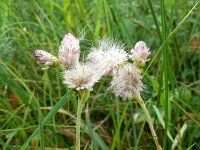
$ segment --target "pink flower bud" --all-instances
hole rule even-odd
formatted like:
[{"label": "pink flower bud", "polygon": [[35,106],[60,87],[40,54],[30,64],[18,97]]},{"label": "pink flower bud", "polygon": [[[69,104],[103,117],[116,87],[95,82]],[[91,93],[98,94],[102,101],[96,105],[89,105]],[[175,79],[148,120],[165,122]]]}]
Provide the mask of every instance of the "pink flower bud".
[{"label": "pink flower bud", "polygon": [[36,59],[38,64],[51,65],[55,64],[58,60],[56,57],[45,51],[41,50],[35,50],[33,53],[33,55]]},{"label": "pink flower bud", "polygon": [[79,60],[80,55],[80,51],[79,40],[74,37],[71,33],[68,33],[67,35],[66,33],[63,39],[63,41],[61,41],[61,46],[59,48],[59,52],[58,57],[61,64],[68,68],[70,68],[76,66]]},{"label": "pink flower bud", "polygon": [[147,60],[148,55],[150,54],[149,49],[143,41],[140,41],[136,43],[135,46],[131,51],[130,59],[131,58],[132,58],[134,62],[137,67],[143,67],[145,64]]}]

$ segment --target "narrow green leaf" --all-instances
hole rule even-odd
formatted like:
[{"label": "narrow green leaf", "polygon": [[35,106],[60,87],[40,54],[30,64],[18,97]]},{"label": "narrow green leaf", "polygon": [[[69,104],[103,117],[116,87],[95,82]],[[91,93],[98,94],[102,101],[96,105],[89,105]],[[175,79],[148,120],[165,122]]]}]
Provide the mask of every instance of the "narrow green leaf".
[{"label": "narrow green leaf", "polygon": [[107,27],[109,36],[113,35],[112,34],[110,23],[110,19],[109,10],[109,5],[107,4],[107,0],[104,0],[104,6],[106,19]]},{"label": "narrow green leaf", "polygon": [[99,134],[94,131],[93,132],[92,126],[89,115],[89,112],[86,112],[85,117],[86,115],[86,121],[85,130],[86,132],[90,137],[94,143],[94,147],[97,148],[97,144],[101,149],[105,150],[109,149],[108,148],[101,136],[99,136]]},{"label": "narrow green leaf", "polygon": [[129,104],[129,102],[125,102],[125,106],[124,110],[120,119],[120,122],[118,123],[117,130],[115,133],[111,147],[111,150],[114,150],[115,148],[115,147],[117,140],[118,135],[122,124],[123,120],[125,116],[125,114],[128,108]]},{"label": "narrow green leaf", "polygon": [[[162,117],[162,115],[159,110],[154,104],[153,107],[153,108],[157,116],[159,121],[164,129],[165,129],[165,123]],[[167,134],[169,138],[173,143],[174,141],[169,131],[167,131]]]},{"label": "narrow green leaf", "polygon": [[145,75],[146,73],[149,69],[154,61],[155,61],[158,56],[158,55],[161,51],[163,48],[169,41],[178,30],[181,26],[186,20],[189,16],[195,9],[199,3],[200,1],[200,0],[198,0],[195,4],[185,16],[179,23],[176,27],[169,35],[166,39],[167,40],[164,40],[159,48],[152,59],[151,60],[149,64],[144,72]]},{"label": "narrow green leaf", "polygon": [[23,106],[24,108],[24,104],[22,105],[16,109],[13,113],[11,111],[10,113],[11,115],[10,116],[2,126],[0,130],[2,130],[8,123],[18,112]]},{"label": "narrow green leaf", "polygon": [[[66,93],[56,104],[52,109],[47,115],[42,122],[42,126],[44,126],[58,111],[71,97],[72,95],[72,93]],[[38,127],[27,140],[21,148],[20,150],[25,150],[32,138],[36,136],[38,134],[40,127]]]}]

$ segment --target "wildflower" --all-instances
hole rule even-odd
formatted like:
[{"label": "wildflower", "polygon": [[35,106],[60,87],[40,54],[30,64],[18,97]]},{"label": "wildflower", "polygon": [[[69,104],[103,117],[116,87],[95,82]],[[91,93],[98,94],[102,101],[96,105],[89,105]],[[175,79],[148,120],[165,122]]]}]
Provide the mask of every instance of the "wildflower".
[{"label": "wildflower", "polygon": [[139,68],[144,66],[147,60],[148,55],[150,54],[149,49],[146,45],[145,42],[141,41],[140,41],[136,43],[135,46],[131,51],[130,59],[131,58],[132,58],[134,62],[134,63],[138,68],[139,66]]},{"label": "wildflower", "polygon": [[70,68],[76,66],[78,63],[80,55],[80,51],[79,40],[74,37],[71,33],[66,33],[62,41],[61,42],[61,46],[59,48],[59,52],[58,57],[61,64],[65,66],[64,67]]},{"label": "wildflower", "polygon": [[52,65],[58,62],[58,59],[54,56],[47,52],[42,50],[36,50],[33,52],[33,56],[37,59],[37,63],[40,64],[48,65]]},{"label": "wildflower", "polygon": [[64,72],[64,83],[68,85],[69,88],[72,88],[78,90],[85,89],[92,90],[93,85],[99,80],[101,76],[100,75],[91,64],[85,63],[87,64],[79,64],[73,68],[70,69]]},{"label": "wildflower", "polygon": [[125,65],[119,68],[118,67],[117,73],[116,71],[114,75],[113,73],[113,80],[112,80],[110,88],[116,96],[119,96],[123,98],[124,100],[128,98],[132,98],[135,96],[140,96],[140,92],[142,91],[143,84],[141,80],[141,75],[139,69],[134,66],[130,64],[125,64]]},{"label": "wildflower", "polygon": [[127,54],[121,46],[117,44],[112,41],[107,40],[109,39],[104,39],[100,41],[99,42],[98,47],[94,47],[90,50],[93,50],[88,54],[87,59],[88,62],[93,64],[97,71],[98,70],[99,70],[103,76],[104,76],[109,73],[109,72],[115,68],[116,68],[125,61],[127,60]]}]

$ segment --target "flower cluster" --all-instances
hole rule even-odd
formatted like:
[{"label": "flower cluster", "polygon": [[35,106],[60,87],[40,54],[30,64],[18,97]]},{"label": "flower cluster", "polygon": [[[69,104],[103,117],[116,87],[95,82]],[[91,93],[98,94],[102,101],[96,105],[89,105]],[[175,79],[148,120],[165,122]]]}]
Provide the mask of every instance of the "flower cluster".
[{"label": "flower cluster", "polygon": [[79,39],[75,38],[71,33],[67,33],[64,37],[59,48],[58,57],[53,56],[49,53],[42,50],[35,50],[33,54],[39,64],[43,64],[51,66],[52,65],[56,63],[60,62],[60,66],[61,64],[65,70],[63,74],[64,79],[64,83],[68,85],[69,88],[72,88],[78,90],[85,89],[92,90],[93,85],[97,82],[98,82],[101,77],[106,75],[111,72],[114,68],[116,68],[125,61],[126,61],[128,56],[122,47],[110,40],[106,39],[99,41],[98,47],[95,47],[91,48],[91,52],[88,54],[86,62],[79,62],[80,52],[80,50]]},{"label": "flower cluster", "polygon": [[124,99],[136,97],[140,96],[140,92],[141,92],[143,88],[143,84],[141,80],[141,73],[139,69],[144,66],[147,60],[148,55],[150,54],[149,49],[143,41],[140,41],[136,43],[134,48],[131,51],[131,55],[128,57],[132,59],[134,63],[132,64],[128,62],[116,70],[115,71],[113,74],[113,80],[112,80],[110,88],[116,96],[119,96],[123,98]]},{"label": "flower cluster", "polygon": [[[97,47],[92,47],[90,52],[86,58],[86,62],[79,62],[80,52],[80,43],[79,39],[74,37],[71,33],[67,33],[64,37],[59,48],[58,57],[54,56],[49,53],[42,50],[38,50],[34,51],[33,55],[37,60],[39,64],[49,65],[53,65],[59,63],[64,69],[63,78],[64,76],[64,83],[68,85],[68,87],[78,90],[86,89],[91,90],[94,84],[99,81],[100,78],[109,74],[113,75],[113,80],[111,81],[111,85],[109,89],[111,89],[115,95],[120,96],[124,99],[130,98],[139,95],[142,90],[143,86],[141,79],[141,74],[139,68],[143,67],[147,60],[148,55],[150,54],[149,50],[144,42],[140,41],[136,43],[134,48],[131,50],[131,54],[129,55],[125,52],[124,48],[115,42],[111,40],[107,39],[103,39],[99,41]],[[133,64],[127,61],[129,58],[133,60]]]}]

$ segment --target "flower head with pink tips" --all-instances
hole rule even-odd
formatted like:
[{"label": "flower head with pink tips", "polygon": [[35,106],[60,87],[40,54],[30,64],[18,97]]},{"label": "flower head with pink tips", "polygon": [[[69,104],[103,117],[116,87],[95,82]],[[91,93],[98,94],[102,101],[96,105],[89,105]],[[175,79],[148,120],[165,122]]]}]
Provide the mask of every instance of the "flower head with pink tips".
[{"label": "flower head with pink tips", "polygon": [[61,46],[59,48],[58,58],[60,62],[64,67],[69,68],[73,67],[77,65],[79,61],[80,53],[79,39],[75,38],[71,33],[66,33],[62,41],[61,42]]},{"label": "flower head with pink tips", "polygon": [[130,57],[134,62],[137,67],[139,67],[139,68],[144,66],[147,60],[147,56],[148,57],[150,53],[149,51],[149,47],[148,49],[145,43],[146,42],[140,41],[136,43],[134,48],[132,50],[131,48],[131,53]]}]

